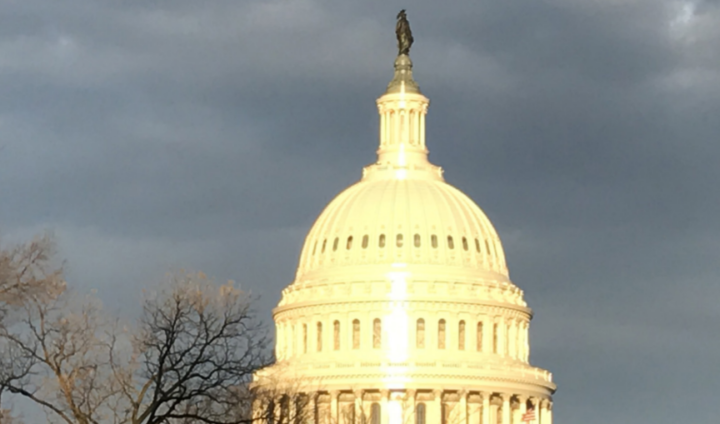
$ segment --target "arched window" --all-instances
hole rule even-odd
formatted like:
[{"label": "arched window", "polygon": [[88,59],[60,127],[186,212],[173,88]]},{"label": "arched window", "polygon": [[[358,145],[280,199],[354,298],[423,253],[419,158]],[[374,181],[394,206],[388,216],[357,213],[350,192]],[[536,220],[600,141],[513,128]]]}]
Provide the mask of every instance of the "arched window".
[{"label": "arched window", "polygon": [[366,249],[368,245],[369,237],[368,235],[364,235],[362,241],[362,248],[365,249]]},{"label": "arched window", "polygon": [[504,347],[504,354],[509,356],[510,352],[510,341],[511,325],[507,324],[505,328]]},{"label": "arched window", "polygon": [[353,335],[352,333],[353,339],[352,340],[353,345],[353,349],[359,349],[360,347],[360,322],[358,319],[354,319],[352,325],[353,323]]},{"label": "arched window", "polygon": [[468,251],[469,248],[467,238],[465,237],[462,238],[463,249],[466,251]]},{"label": "arched window", "polygon": [[414,245],[417,249],[418,248],[421,246],[421,238],[420,234],[415,234],[414,237]]},{"label": "arched window", "polygon": [[498,334],[499,328],[498,324],[494,324],[493,327],[493,353],[498,353]]},{"label": "arched window", "polygon": [[465,321],[461,320],[458,325],[458,349],[461,350],[465,350]]},{"label": "arched window", "polygon": [[379,404],[377,403],[372,403],[370,413],[370,424],[381,424],[381,409]]},{"label": "arched window", "polygon": [[476,349],[479,353],[483,351],[483,322],[478,322],[477,326],[476,335]]},{"label": "arched window", "polygon": [[383,234],[382,233],[379,237],[379,246],[380,248],[384,248],[385,246],[385,235]]},{"label": "arched window", "polygon": [[438,349],[445,349],[446,345],[446,322],[444,319],[440,319],[438,323]]},{"label": "arched window", "polygon": [[337,319],[333,324],[333,340],[334,350],[340,350],[340,323]]},{"label": "arched window", "polygon": [[324,253],[326,248],[327,240],[328,239],[324,239],[322,244],[321,253]]},{"label": "arched window", "polygon": [[322,351],[322,338],[323,340],[322,333],[322,323],[318,321],[317,326],[317,341],[316,339],[317,345],[317,351],[320,352]]},{"label": "arched window", "polygon": [[416,417],[415,424],[426,424],[426,408],[425,403],[420,402],[416,406]]},{"label": "arched window", "polygon": [[480,244],[478,239],[476,237],[475,242],[476,251],[479,253],[481,252]]},{"label": "arched window", "polygon": [[303,332],[303,353],[307,353],[308,347],[308,329],[307,324],[303,324],[302,330]]},{"label": "arched window", "polygon": [[487,239],[485,240],[486,252],[488,255],[492,253],[491,252],[488,240]]},{"label": "arched window", "polygon": [[315,254],[317,247],[317,240],[314,244],[312,252],[312,255],[316,255]]},{"label": "arched window", "polygon": [[333,243],[333,251],[336,251],[338,247],[339,242],[339,238],[337,237],[336,237]]},{"label": "arched window", "polygon": [[376,349],[380,349],[381,347],[382,335],[382,323],[380,319],[376,318],[373,322],[373,348]]},{"label": "arched window", "polygon": [[351,249],[353,241],[353,236],[349,236],[347,240],[346,249],[349,250]]},{"label": "arched window", "polygon": [[402,247],[404,242],[403,238],[403,234],[397,234],[396,239],[396,246],[398,247]]},{"label": "arched window", "polygon": [[454,249],[454,243],[452,235],[447,237],[448,248],[450,249]]},{"label": "arched window", "polygon": [[431,234],[431,244],[433,248],[437,248],[438,246],[438,241],[437,236],[433,234],[432,236]]},{"label": "arched window", "polygon": [[425,323],[424,319],[418,319],[416,323],[416,348],[421,349],[425,348]]}]

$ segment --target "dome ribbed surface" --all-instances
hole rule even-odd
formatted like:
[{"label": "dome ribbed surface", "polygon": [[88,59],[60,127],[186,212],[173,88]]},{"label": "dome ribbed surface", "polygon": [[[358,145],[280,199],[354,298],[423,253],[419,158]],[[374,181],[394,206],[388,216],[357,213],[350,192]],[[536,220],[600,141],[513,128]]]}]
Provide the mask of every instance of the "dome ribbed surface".
[{"label": "dome ribbed surface", "polygon": [[349,265],[407,263],[435,264],[445,266],[475,268],[508,276],[503,250],[497,233],[485,214],[469,197],[445,182],[435,179],[378,179],[358,182],[339,194],[323,211],[308,234],[303,248],[297,273],[297,281],[315,272]]}]

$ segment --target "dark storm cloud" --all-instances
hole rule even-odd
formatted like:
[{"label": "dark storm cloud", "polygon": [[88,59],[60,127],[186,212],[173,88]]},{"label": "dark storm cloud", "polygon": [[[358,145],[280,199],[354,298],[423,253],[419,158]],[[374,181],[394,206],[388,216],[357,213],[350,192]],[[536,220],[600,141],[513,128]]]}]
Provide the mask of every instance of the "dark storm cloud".
[{"label": "dark storm cloud", "polygon": [[[720,318],[717,253],[720,249],[720,201],[717,196],[720,122],[720,5],[715,1],[631,0],[544,0],[529,2],[417,2],[407,11],[417,39],[412,51],[416,78],[431,101],[427,138],[433,162],[445,167],[447,180],[473,197],[497,226],[505,246],[512,277],[537,313],[532,329],[533,362],[554,372],[559,387],[554,416],[558,422],[711,422],[709,395],[717,384],[715,358],[720,350],[713,325]],[[233,278],[262,296],[262,306],[269,311],[292,276],[303,236],[325,203],[360,176],[360,167],[375,160],[377,120],[374,102],[391,77],[394,15],[405,4],[376,0],[360,2],[292,1],[129,2],[24,0],[0,4],[0,221],[3,233],[19,239],[43,228],[55,229],[74,284],[97,289],[112,305],[136,302],[140,288],[172,267],[196,267],[220,278]]]}]

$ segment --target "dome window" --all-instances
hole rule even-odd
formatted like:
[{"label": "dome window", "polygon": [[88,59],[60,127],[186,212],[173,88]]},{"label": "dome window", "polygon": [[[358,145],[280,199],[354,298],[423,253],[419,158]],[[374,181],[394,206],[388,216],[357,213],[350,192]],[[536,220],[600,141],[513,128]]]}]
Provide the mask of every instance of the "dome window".
[{"label": "dome window", "polygon": [[433,248],[437,248],[438,246],[438,240],[436,235],[434,233],[431,237],[431,244]]},{"label": "dome window", "polygon": [[447,238],[448,248],[450,249],[454,249],[454,241],[452,236],[448,236]]},{"label": "dome window", "polygon": [[313,257],[314,256],[317,248],[317,240],[314,244],[312,252]]},{"label": "dome window", "polygon": [[339,242],[339,238],[337,237],[336,237],[333,243],[333,251],[336,251],[338,247]]},{"label": "dome window", "polygon": [[469,248],[467,238],[465,237],[462,238],[463,249],[466,251],[468,251]]},{"label": "dome window", "polygon": [[376,318],[373,322],[373,341],[372,339],[374,349],[380,349],[382,342],[382,323],[380,319]]},{"label": "dome window", "polygon": [[308,329],[307,324],[303,324],[303,353],[307,353],[308,339]]},{"label": "dome window", "polygon": [[337,350],[336,351],[340,350],[340,323],[337,319],[333,324],[333,340],[334,350]]},{"label": "dome window", "polygon": [[365,249],[368,247],[369,236],[368,235],[364,235],[362,241],[362,248]]},{"label": "dome window", "polygon": [[358,319],[354,319],[352,325],[353,323],[353,332],[352,337],[353,349],[359,349],[360,347],[360,322]]},{"label": "dome window", "polygon": [[444,319],[440,319],[438,323],[438,349],[445,349],[446,345],[446,322]]},{"label": "dome window", "polygon": [[420,234],[415,234],[414,237],[414,245],[417,249],[418,248],[421,246],[421,238]]},{"label": "dome window", "polygon": [[464,320],[461,320],[458,325],[458,350],[465,350],[465,329],[466,325]]},{"label": "dome window", "polygon": [[486,239],[485,241],[486,251],[489,255],[491,252],[488,240]]},{"label": "dome window", "polygon": [[379,237],[379,246],[380,248],[384,248],[385,246],[385,235],[383,234],[382,233]]},{"label": "dome window", "polygon": [[321,253],[324,253],[326,248],[327,240],[328,239],[324,239],[323,242],[321,250]]},{"label": "dome window", "polygon": [[479,353],[483,351],[483,322],[481,321],[482,322],[478,322],[476,332],[476,349]]},{"label": "dome window", "polygon": [[417,320],[416,325],[416,348],[421,349],[425,348],[425,322],[422,318]]},{"label": "dome window", "polygon": [[379,404],[375,402],[371,404],[370,413],[370,424],[381,424],[381,408]]},{"label": "dome window", "polygon": [[498,324],[494,324],[493,327],[493,353],[497,354],[498,352],[498,336],[499,328]]},{"label": "dome window", "polygon": [[397,234],[396,239],[396,246],[399,248],[403,247],[403,242],[404,242],[403,238],[403,234]]},{"label": "dome window", "polygon": [[426,424],[426,407],[425,403],[422,403],[422,402],[417,404],[416,409],[416,417],[415,424]]},{"label": "dome window", "polygon": [[476,237],[475,242],[476,251],[479,253],[481,252],[479,240]]},{"label": "dome window", "polygon": [[346,249],[349,250],[351,249],[353,241],[353,236],[349,236],[347,240]]},{"label": "dome window", "polygon": [[317,322],[316,327],[316,332],[317,340],[316,338],[317,346],[317,352],[321,352],[322,351],[323,339],[323,326],[321,322]]}]

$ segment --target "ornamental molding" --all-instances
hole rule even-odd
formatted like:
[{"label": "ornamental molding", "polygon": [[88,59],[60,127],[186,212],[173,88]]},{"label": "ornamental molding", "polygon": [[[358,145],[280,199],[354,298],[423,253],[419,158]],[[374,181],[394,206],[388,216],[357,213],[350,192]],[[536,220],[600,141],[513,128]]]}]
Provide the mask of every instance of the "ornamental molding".
[{"label": "ornamental molding", "polygon": [[410,317],[422,318],[446,314],[450,316],[461,316],[485,322],[494,320],[527,323],[532,317],[531,309],[508,304],[483,302],[466,302],[435,300],[417,300],[395,301],[387,299],[372,299],[360,300],[341,302],[330,300],[323,300],[280,306],[273,310],[273,316],[276,323],[299,322],[311,322],[333,318],[344,318],[349,315],[356,314],[361,315],[375,313],[379,317],[399,308],[405,309]]}]

